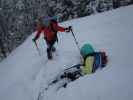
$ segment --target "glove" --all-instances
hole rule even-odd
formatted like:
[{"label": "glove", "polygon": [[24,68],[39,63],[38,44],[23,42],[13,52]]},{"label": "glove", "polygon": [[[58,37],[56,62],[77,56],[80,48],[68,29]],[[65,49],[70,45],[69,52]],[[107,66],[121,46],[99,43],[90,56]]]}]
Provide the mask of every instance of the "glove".
[{"label": "glove", "polygon": [[70,29],[68,30],[72,30],[72,26],[67,27]]},{"label": "glove", "polygon": [[67,32],[70,32],[72,29],[72,27],[70,26],[64,30]]}]

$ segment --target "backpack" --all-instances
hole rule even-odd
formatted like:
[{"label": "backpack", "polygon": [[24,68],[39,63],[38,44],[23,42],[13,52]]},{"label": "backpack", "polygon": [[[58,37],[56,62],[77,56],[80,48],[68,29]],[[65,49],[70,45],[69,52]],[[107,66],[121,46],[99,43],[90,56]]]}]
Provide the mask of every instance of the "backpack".
[{"label": "backpack", "polygon": [[56,16],[52,17],[40,17],[39,20],[42,26],[49,27],[52,21],[58,22],[57,21],[58,17]]},{"label": "backpack", "polygon": [[108,59],[107,54],[106,56],[106,52],[95,52],[94,54],[94,58],[93,71],[92,70],[93,74],[98,68],[103,68],[107,65]]}]

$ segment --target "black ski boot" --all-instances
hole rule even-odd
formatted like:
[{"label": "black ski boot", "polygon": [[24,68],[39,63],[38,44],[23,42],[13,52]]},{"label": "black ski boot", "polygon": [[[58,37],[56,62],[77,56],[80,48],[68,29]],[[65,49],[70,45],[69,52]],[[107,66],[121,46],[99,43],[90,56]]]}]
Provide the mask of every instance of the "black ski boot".
[{"label": "black ski boot", "polygon": [[50,61],[52,58],[52,53],[50,49],[48,47],[47,50],[47,56]]},{"label": "black ski boot", "polygon": [[56,50],[56,48],[54,47],[52,47],[52,52],[55,52]]}]

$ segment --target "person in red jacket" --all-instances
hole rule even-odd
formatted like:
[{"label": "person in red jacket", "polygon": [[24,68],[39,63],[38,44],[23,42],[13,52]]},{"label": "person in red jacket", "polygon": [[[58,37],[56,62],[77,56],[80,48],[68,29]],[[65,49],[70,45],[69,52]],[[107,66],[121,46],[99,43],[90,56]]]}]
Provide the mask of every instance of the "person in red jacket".
[{"label": "person in red jacket", "polygon": [[53,18],[52,20],[52,18],[46,19],[43,20],[43,18],[39,18],[37,24],[37,31],[36,35],[33,39],[34,42],[38,39],[41,33],[43,33],[45,41],[46,41],[47,47],[47,55],[48,59],[52,59],[52,51],[55,51],[56,49],[54,47],[55,42],[58,41],[57,34],[58,31],[63,32],[70,32],[71,28],[71,26],[70,26],[66,28],[59,26],[57,21]]}]

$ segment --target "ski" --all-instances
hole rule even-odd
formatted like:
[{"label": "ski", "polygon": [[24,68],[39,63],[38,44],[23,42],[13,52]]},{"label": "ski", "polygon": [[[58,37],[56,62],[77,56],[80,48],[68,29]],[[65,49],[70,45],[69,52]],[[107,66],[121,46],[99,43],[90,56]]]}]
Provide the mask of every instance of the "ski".
[{"label": "ski", "polygon": [[[64,87],[65,88],[68,83],[72,81],[72,80],[66,77],[66,74],[69,73],[79,73],[80,71],[81,64],[76,64],[78,65],[75,65],[71,67],[65,69],[56,75],[57,76],[52,79],[54,80],[52,80],[48,83],[46,88],[45,89],[46,91],[51,87],[54,85],[59,83],[58,89],[56,90],[58,90],[62,87]],[[82,76],[81,73],[80,76]]]}]

